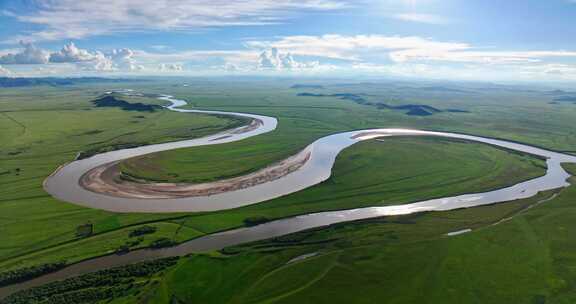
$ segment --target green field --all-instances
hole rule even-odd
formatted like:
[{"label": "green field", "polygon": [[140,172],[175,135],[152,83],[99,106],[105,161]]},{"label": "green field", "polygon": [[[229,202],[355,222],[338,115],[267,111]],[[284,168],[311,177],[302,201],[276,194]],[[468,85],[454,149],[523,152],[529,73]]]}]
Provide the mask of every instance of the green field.
[{"label": "green field", "polygon": [[[333,178],[311,189],[274,200],[269,204],[262,204],[226,211],[195,215],[154,224],[162,229],[158,232],[131,248],[143,247],[157,237],[169,237],[180,242],[200,235],[243,225],[244,219],[254,217],[279,218],[292,215],[319,211],[381,205],[406,203],[431,198],[483,191],[509,185],[544,174],[544,161],[535,158],[511,153],[481,144],[456,141],[438,138],[394,138],[384,142],[376,141],[363,142],[344,151],[337,159]],[[12,268],[18,266],[50,262],[53,258],[74,262],[94,256],[113,252],[119,247],[129,241],[127,229],[118,229],[73,242],[40,250],[8,260],[2,265]],[[97,231],[108,231],[101,225],[107,223],[94,222]],[[125,219],[120,214],[116,219]],[[430,162],[438,165],[429,166]],[[137,219],[137,215],[130,216]]]},{"label": "green field", "polygon": [[[75,235],[76,227],[87,222],[93,223],[97,233],[119,229],[126,225],[167,216],[129,215],[112,214],[61,203],[51,198],[42,188],[42,181],[59,166],[74,159],[79,152],[94,149],[105,150],[113,146],[134,145],[178,140],[211,134],[235,125],[236,121],[204,115],[187,116],[167,111],[159,111],[152,113],[130,112],[106,108],[96,109],[88,102],[104,90],[85,88],[63,90],[52,88],[34,88],[27,91],[3,89],[0,96],[2,112],[0,116],[1,136],[0,181],[2,188],[0,229],[2,237],[0,248],[0,260],[5,261],[14,256],[59,244],[79,240]],[[99,255],[104,252],[99,248]]]},{"label": "green field", "polygon": [[[525,207],[551,195],[546,193],[532,199],[469,209],[376,219],[295,234],[273,240],[229,249],[227,256],[196,255],[186,258],[154,284],[146,285],[147,295],[153,294],[154,303],[166,303],[170,300],[184,303],[419,303],[572,303],[576,297],[573,287],[576,277],[573,267],[576,258],[572,236],[576,232],[574,198],[576,187],[571,186],[553,200],[528,210]],[[472,232],[448,238],[446,233],[472,227]],[[317,254],[306,259],[290,263],[293,258],[312,253]],[[118,303],[135,301],[136,296],[117,300]],[[513,219],[491,225],[513,215]],[[576,166],[571,166],[572,173],[576,173]]]},{"label": "green field", "polygon": [[[106,300],[101,303],[369,303],[384,301],[389,303],[571,303],[576,295],[570,286],[576,277],[570,269],[575,257],[571,249],[571,237],[575,232],[573,198],[576,188],[572,185],[550,201],[544,201],[559,193],[552,190],[530,199],[489,206],[443,212],[435,212],[403,216],[395,216],[342,224],[226,249],[223,254],[198,254],[181,258],[177,264],[158,274],[134,278],[136,284],[125,285],[112,302]],[[113,289],[119,285],[105,285],[101,287],[92,287],[60,293],[64,299],[73,299],[84,292],[91,294]],[[464,229],[474,229],[470,233],[449,237],[447,233]],[[568,168],[576,174],[576,166],[572,165]]]},{"label": "green field", "polygon": [[[543,174],[544,161],[480,144],[433,138],[400,138],[363,142],[344,151],[338,158],[332,179],[301,192],[267,202],[234,210],[201,214],[115,214],[56,201],[42,190],[42,180],[60,165],[74,159],[78,152],[177,140],[206,135],[237,125],[238,121],[211,116],[160,111],[144,113],[94,107],[88,102],[112,87],[122,88],[128,85],[115,84],[106,86],[44,87],[0,90],[0,185],[0,268],[6,270],[62,260],[72,262],[109,253],[129,243],[132,248],[147,246],[164,237],[180,242],[208,233],[241,226],[247,217],[263,216],[271,219],[318,211],[405,203],[432,198],[494,189]],[[279,246],[273,242],[261,248],[245,247],[232,256],[195,256],[181,261],[165,276],[159,276],[154,286],[142,287],[148,299],[172,297],[204,303],[220,303],[225,299],[238,302],[293,301],[342,302],[359,293],[344,293],[351,288],[377,299],[384,297],[392,303],[426,303],[428,299],[448,299],[446,303],[470,303],[479,290],[494,293],[478,295],[481,303],[503,303],[518,294],[521,303],[543,303],[540,299],[571,295],[571,263],[560,247],[569,245],[570,217],[574,191],[571,187],[554,200],[501,225],[450,238],[442,237],[445,233],[463,228],[486,226],[540,199],[458,211],[379,220],[304,234],[308,240],[337,239],[326,244]],[[469,88],[470,93],[428,92],[404,83],[329,85],[321,91],[366,93],[370,101],[429,104],[439,108],[463,108],[471,113],[441,113],[422,118],[330,97],[297,97],[298,90],[289,89],[289,83],[200,81],[189,87],[174,86],[172,81],[156,81],[143,84],[129,83],[129,87],[151,93],[167,93],[191,100],[191,107],[248,112],[279,117],[279,128],[274,132],[223,146],[176,150],[125,162],[122,168],[131,174],[153,180],[200,182],[233,176],[252,171],[293,154],[318,137],[340,131],[379,127],[407,127],[459,132],[510,139],[563,151],[576,151],[576,106],[549,104],[550,95],[521,89],[499,90]],[[157,226],[158,231],[133,244],[129,232],[144,224]],[[297,255],[322,250],[321,255],[287,266],[281,266]],[[76,227],[88,223],[94,224],[94,234],[85,238],[76,235]],[[517,286],[512,274],[526,279],[526,288],[511,291],[506,286]],[[496,273],[497,281],[471,272]],[[132,102],[155,102],[148,98],[126,98]],[[552,234],[554,227],[564,227],[562,237]],[[190,286],[179,283],[188,276],[195,281]],[[418,298],[409,298],[411,289],[419,289]],[[436,283],[425,288],[423,280]],[[459,273],[463,267],[472,273]]]},{"label": "green field", "polygon": [[122,170],[129,175],[153,181],[180,182],[205,182],[245,174],[296,153],[315,139],[327,134],[348,130],[382,127],[400,127],[459,132],[518,141],[561,151],[572,151],[576,149],[576,131],[571,124],[576,117],[576,108],[572,105],[553,105],[548,103],[554,98],[543,90],[540,94],[520,88],[506,90],[466,88],[469,92],[457,93],[437,91],[431,92],[402,84],[340,84],[326,85],[324,89],[312,91],[322,93],[348,93],[361,94],[369,102],[386,102],[390,104],[424,104],[443,109],[462,109],[470,113],[441,113],[426,117],[408,116],[400,112],[363,105],[333,97],[301,97],[295,96],[302,91],[270,84],[253,91],[249,84],[230,83],[224,91],[233,93],[213,93],[210,86],[199,84],[192,88],[174,88],[170,90],[176,96],[190,101],[191,106],[219,110],[241,111],[273,116],[279,118],[279,128],[274,132],[223,146],[210,146],[168,151],[123,162]]},{"label": "green field", "polygon": [[571,120],[576,118],[576,107],[547,104],[551,97],[522,91],[511,93],[472,93],[468,95],[458,94],[423,94],[417,90],[389,88],[382,90],[377,87],[357,85],[344,89],[338,86],[329,91],[365,93],[370,95],[365,99],[372,101],[384,100],[401,94],[407,103],[421,103],[443,108],[467,109],[471,113],[442,113],[427,117],[407,116],[395,111],[381,110],[332,97],[297,97],[299,90],[287,89],[276,89],[272,96],[258,94],[273,94],[265,90],[247,93],[244,87],[234,87],[234,94],[223,98],[201,93],[201,86],[192,96],[184,92],[176,95],[190,101],[193,105],[201,108],[250,112],[278,117],[280,125],[275,132],[255,137],[242,142],[228,144],[223,147],[209,146],[168,151],[123,162],[122,170],[129,175],[153,181],[178,182],[205,182],[245,174],[296,153],[315,139],[327,134],[348,130],[381,127],[403,127],[460,132],[519,141],[558,150],[572,151],[576,145],[576,131],[571,127]]}]

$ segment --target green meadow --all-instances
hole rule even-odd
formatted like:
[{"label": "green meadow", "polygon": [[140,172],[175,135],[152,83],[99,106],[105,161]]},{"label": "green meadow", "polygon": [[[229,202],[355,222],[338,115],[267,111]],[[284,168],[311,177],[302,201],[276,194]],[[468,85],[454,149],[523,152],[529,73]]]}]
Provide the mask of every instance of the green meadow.
[{"label": "green meadow", "polygon": [[[184,258],[161,277],[151,278],[143,288],[112,303],[123,303],[141,300],[145,296],[152,303],[288,303],[552,303],[572,303],[576,297],[573,285],[576,280],[576,274],[573,270],[576,257],[572,236],[576,233],[574,198],[576,187],[572,186],[561,191],[555,199],[528,209],[540,201],[551,197],[552,191],[530,199],[468,209],[390,217],[337,225],[228,249],[225,255],[194,255]],[[472,228],[471,232],[453,236],[446,233]],[[571,172],[576,173],[576,166],[570,166]]]},{"label": "green meadow", "polygon": [[[442,113],[421,117],[332,97],[302,97],[285,82],[199,80],[187,87],[177,86],[177,80],[140,83],[0,90],[0,269],[7,270],[65,260],[70,263],[117,251],[119,247],[143,248],[164,237],[178,243],[209,233],[242,226],[246,218],[258,216],[273,219],[312,212],[407,203],[426,199],[496,189],[544,174],[545,161],[477,143],[422,137],[407,137],[368,141],[353,146],[339,155],[331,178],[324,183],[278,199],[233,210],[194,214],[120,214],[85,208],[55,200],[42,190],[42,181],[59,166],[74,159],[80,151],[98,151],[199,137],[238,125],[236,120],[206,115],[176,113],[164,110],[148,113],[95,107],[89,102],[108,89],[128,87],[148,93],[165,93],[189,100],[191,108],[241,111],[278,117],[278,130],[239,142],[217,146],[169,151],[126,161],[121,166],[128,174],[152,180],[196,182],[216,180],[251,172],[293,154],[319,137],[340,131],[382,127],[401,127],[460,132],[508,139],[562,151],[576,151],[576,105],[550,105],[553,95],[523,88],[490,89],[469,85],[463,92],[431,92],[407,83],[355,84],[329,83],[318,92],[363,94],[367,101],[395,104],[425,104],[444,109],[457,107],[470,113]],[[153,276],[115,303],[135,301],[168,303],[348,303],[362,294],[367,304],[383,298],[388,303],[492,303],[530,303],[573,303],[574,262],[569,238],[576,230],[570,219],[576,190],[570,186],[552,200],[525,211],[521,210],[553,195],[546,192],[532,199],[470,209],[387,218],[340,225],[233,248],[216,253],[186,257],[160,275]],[[153,225],[158,230],[135,240],[129,233],[142,225]],[[75,230],[87,222],[95,227],[92,236],[78,236]],[[473,227],[473,232],[450,238],[445,233]],[[152,103],[154,99],[130,97],[126,101]],[[309,253],[318,255],[287,264],[291,259]],[[498,221],[513,215],[513,219],[492,227]]]}]

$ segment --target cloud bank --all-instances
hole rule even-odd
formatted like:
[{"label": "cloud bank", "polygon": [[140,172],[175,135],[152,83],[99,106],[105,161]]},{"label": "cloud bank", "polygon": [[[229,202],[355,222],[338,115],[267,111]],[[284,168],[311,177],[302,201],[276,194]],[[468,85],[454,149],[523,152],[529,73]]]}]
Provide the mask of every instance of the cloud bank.
[{"label": "cloud bank", "polygon": [[[122,48],[107,50],[92,50],[79,48],[73,43],[66,44],[58,51],[50,51],[39,48],[30,43],[21,43],[21,49],[0,51],[0,63],[14,72],[23,75],[31,69],[18,70],[17,65],[38,65],[43,67],[43,71],[54,71],[57,66],[60,74],[90,72],[122,72],[151,74],[166,73],[243,73],[248,74],[269,73],[322,73],[338,69],[340,73],[364,73],[423,76],[440,74],[448,78],[480,74],[489,75],[488,69],[510,76],[571,78],[576,80],[576,65],[569,63],[576,58],[576,52],[559,50],[520,51],[493,50],[461,42],[435,40],[431,38],[411,36],[361,35],[344,35],[329,34],[317,36],[309,35],[286,36],[271,40],[245,40],[243,48],[228,50],[190,50],[171,52],[164,51],[152,52]],[[60,65],[68,65],[67,70],[62,69]]]},{"label": "cloud bank", "polygon": [[52,53],[46,50],[41,49],[30,43],[21,43],[23,49],[15,53],[8,53],[0,57],[0,64],[38,64],[61,63],[75,63],[81,70],[90,71],[135,71],[143,69],[140,65],[135,64],[133,51],[127,48],[115,49],[105,53],[98,51],[92,51],[78,48],[74,43],[70,42],[59,51]]},{"label": "cloud bank", "polygon": [[49,62],[50,54],[46,51],[38,48],[31,43],[27,43],[21,42],[21,46],[23,47],[22,51],[15,53],[9,53],[0,57],[0,64],[44,64]]},{"label": "cloud bank", "polygon": [[25,39],[29,41],[73,39],[78,39],[90,36],[132,31],[159,31],[172,30],[179,31],[209,27],[268,25],[278,23],[302,11],[326,11],[342,9],[350,4],[345,0],[239,0],[163,0],[147,1],[145,5],[141,0],[93,0],[89,1],[67,0],[37,0],[37,10],[18,14],[13,14],[19,21],[40,26],[44,28],[29,35],[12,37],[16,40]]},{"label": "cloud bank", "polygon": [[183,66],[180,64],[176,64],[174,63],[170,64],[162,63],[161,65],[160,63],[158,70],[161,72],[180,72],[184,70]]},{"label": "cloud bank", "polygon": [[253,48],[263,48],[270,47],[296,55],[320,57],[356,62],[376,61],[385,58],[395,63],[436,61],[450,63],[483,63],[494,64],[533,63],[552,58],[563,58],[576,57],[576,52],[564,51],[487,51],[469,44],[461,42],[437,41],[432,39],[415,36],[354,35],[350,36],[331,34],[319,36],[289,36],[273,41],[247,41],[246,46]]},{"label": "cloud bank", "polygon": [[7,76],[11,76],[13,73],[9,70],[5,68],[0,65],[0,76],[6,77]]},{"label": "cloud bank", "polygon": [[316,61],[312,62],[302,62],[296,61],[291,53],[282,53],[276,48],[270,48],[272,49],[265,50],[260,53],[258,61],[258,69],[263,70],[290,70],[309,69],[317,67],[320,64]]}]

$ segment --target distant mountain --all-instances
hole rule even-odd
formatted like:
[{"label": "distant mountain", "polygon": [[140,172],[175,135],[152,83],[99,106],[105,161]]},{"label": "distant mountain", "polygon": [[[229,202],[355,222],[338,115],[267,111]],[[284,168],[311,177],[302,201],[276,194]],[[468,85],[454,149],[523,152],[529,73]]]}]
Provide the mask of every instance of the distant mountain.
[{"label": "distant mountain", "polygon": [[446,87],[440,86],[431,86],[427,87],[420,87],[419,89],[424,91],[437,92],[443,92],[462,93],[471,93],[470,91],[459,89]]},{"label": "distant mountain", "polygon": [[557,90],[548,91],[544,92],[545,94],[554,95],[562,95],[567,94],[569,93],[563,90],[555,89]]},{"label": "distant mountain", "polygon": [[331,94],[320,94],[314,93],[304,92],[302,93],[298,93],[297,96],[302,97],[327,97],[334,96]]},{"label": "distant mountain", "polygon": [[65,78],[48,77],[36,78],[20,78],[0,77],[0,87],[15,87],[38,86],[44,85],[51,86],[64,86],[81,84],[92,83],[111,83],[126,82],[141,81],[143,80],[125,79],[117,79],[94,77]]},{"label": "distant mountain", "polygon": [[430,116],[436,113],[440,113],[444,111],[428,105],[414,104],[410,104],[395,106],[389,105],[385,103],[377,103],[376,106],[380,109],[384,109],[397,110],[406,111],[405,114],[411,116]]},{"label": "distant mountain", "polygon": [[556,98],[555,97],[554,101],[561,102],[576,102],[576,96],[564,96]]},{"label": "distant mountain", "polygon": [[455,109],[448,109],[444,110],[445,112],[456,113],[469,113],[471,112],[467,110]]},{"label": "distant mountain", "polygon": [[305,92],[303,93],[298,93],[297,96],[304,97],[335,97],[344,100],[350,100],[358,103],[363,104],[367,101],[366,100],[358,94],[348,93],[325,94],[322,94]]},{"label": "distant mountain", "polygon": [[352,101],[358,104],[369,106],[373,106],[379,109],[384,109],[400,111],[404,111],[405,114],[411,116],[430,116],[435,114],[444,112],[455,113],[470,113],[466,110],[456,109],[450,109],[442,110],[429,105],[421,104],[390,105],[383,102],[371,102],[360,96],[365,94],[342,93],[330,94],[304,92],[302,93],[298,93],[297,96],[304,97],[334,97],[339,99]]},{"label": "distant mountain", "polygon": [[290,88],[295,89],[322,89],[325,87],[321,85],[303,84],[295,84],[290,87]]},{"label": "distant mountain", "polygon": [[548,95],[559,96],[572,96],[576,95],[576,92],[572,91],[568,91],[557,89],[555,90],[553,90],[544,92],[544,94]]},{"label": "distant mountain", "polygon": [[117,107],[123,110],[128,111],[151,112],[162,109],[162,106],[139,103],[130,103],[126,101],[119,99],[112,95],[107,95],[92,101],[93,105],[94,103],[96,107]]},{"label": "distant mountain", "polygon": [[405,104],[407,105],[391,106],[390,108],[398,110],[411,110],[409,111],[415,110],[419,110],[431,113],[439,113],[443,111],[429,105],[413,104]]}]

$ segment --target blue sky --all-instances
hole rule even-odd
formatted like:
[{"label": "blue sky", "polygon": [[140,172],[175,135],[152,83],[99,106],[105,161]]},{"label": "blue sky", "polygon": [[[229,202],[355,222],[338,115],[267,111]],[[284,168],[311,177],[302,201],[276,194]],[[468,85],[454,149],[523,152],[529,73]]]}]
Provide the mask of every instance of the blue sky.
[{"label": "blue sky", "polygon": [[151,1],[129,0],[0,0],[0,74],[12,76],[81,75],[321,75],[411,77],[438,79],[568,81],[576,81],[576,0],[355,0],[161,0]]}]

